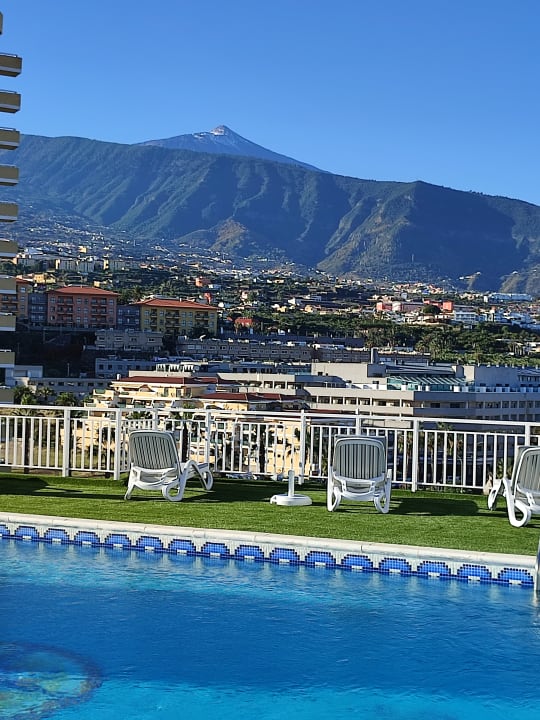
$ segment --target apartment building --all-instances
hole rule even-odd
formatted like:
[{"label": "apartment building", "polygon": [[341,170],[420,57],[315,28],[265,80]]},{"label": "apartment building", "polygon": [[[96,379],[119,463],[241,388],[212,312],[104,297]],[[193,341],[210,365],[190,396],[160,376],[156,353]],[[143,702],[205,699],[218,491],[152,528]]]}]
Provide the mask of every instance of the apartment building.
[{"label": "apartment building", "polygon": [[[0,289],[1,301],[7,304],[9,311],[0,311],[0,332],[15,330],[15,316],[12,311],[12,302],[16,294],[15,278],[7,276],[0,276]],[[0,351],[2,358],[0,365],[0,402],[13,402],[13,390],[4,387],[5,379],[5,371],[14,366],[15,357],[13,352],[6,351]],[[7,78],[17,78],[22,71],[22,57],[2,52],[0,56],[0,76]],[[21,95],[13,90],[0,90],[0,112],[4,113],[13,114],[19,111],[21,104]],[[20,144],[20,132],[15,129],[1,127],[0,132],[0,150],[15,150]],[[15,165],[1,164],[0,169],[0,186],[9,188],[17,184],[19,177],[19,170]],[[10,202],[4,202],[2,197],[0,204],[0,223],[10,223],[16,220],[18,215],[18,208],[16,203]],[[14,258],[17,253],[17,244],[0,238],[0,259]],[[0,35],[3,34],[3,15],[0,11]]]},{"label": "apartment building", "polygon": [[117,307],[117,317],[116,328],[120,330],[128,330],[139,331],[141,326],[140,320],[141,314],[141,310],[138,304],[134,303],[132,304],[119,304]]},{"label": "apartment building", "polygon": [[155,370],[156,362],[152,360],[147,360],[139,358],[118,358],[114,356],[110,357],[100,357],[95,359],[94,363],[95,373],[95,377],[100,378],[116,379],[120,377],[128,376],[130,372],[134,372],[138,374],[146,373]]},{"label": "apartment building", "polygon": [[346,382],[346,387],[305,387],[310,407],[314,410],[359,412],[373,415],[404,418],[441,417],[447,419],[470,419],[499,421],[540,422],[540,369],[480,365],[452,366],[421,364],[401,366],[377,362],[357,365],[312,363],[312,374],[338,376]]},{"label": "apartment building", "polygon": [[156,353],[162,348],[163,334],[160,332],[144,331],[131,329],[117,329],[97,329],[96,334],[95,347],[99,350],[114,351],[146,353]]},{"label": "apartment building", "polygon": [[114,328],[116,324],[117,306],[117,293],[93,287],[81,286],[67,286],[48,291],[47,324],[53,326],[81,328]]},{"label": "apartment building", "polygon": [[142,373],[133,372],[112,382],[108,391],[101,393],[97,402],[116,406],[169,408],[182,406],[187,399],[190,406],[242,410],[250,409],[295,410],[303,409],[328,413],[356,413],[387,418],[393,424],[413,419],[438,418],[445,421],[473,420],[540,422],[540,369],[477,365],[464,366],[434,365],[428,363],[388,364],[378,361],[369,363],[313,363],[309,373],[292,368],[287,372],[252,372],[250,367],[230,373],[221,369],[211,374],[194,364],[192,372],[174,371],[172,366]]},{"label": "apartment building", "polygon": [[205,304],[182,300],[159,298],[152,298],[138,302],[140,309],[140,330],[159,332],[169,336],[187,335],[195,328],[200,329],[202,333],[216,334],[217,330],[217,308]]},{"label": "apartment building", "polygon": [[30,326],[39,327],[46,325],[47,319],[47,293],[42,291],[36,291],[34,290],[28,294],[26,299],[28,306],[28,321]]}]

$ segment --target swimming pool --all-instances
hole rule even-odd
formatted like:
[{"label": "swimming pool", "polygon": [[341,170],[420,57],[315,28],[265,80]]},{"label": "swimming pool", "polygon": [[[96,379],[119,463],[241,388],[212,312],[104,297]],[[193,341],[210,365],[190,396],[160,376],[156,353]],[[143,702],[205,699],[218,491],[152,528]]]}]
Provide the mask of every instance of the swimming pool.
[{"label": "swimming pool", "polygon": [[395,718],[538,718],[537,680],[540,663],[540,618],[531,593],[518,587],[433,581],[425,578],[343,572],[339,570],[151,553],[8,540],[0,545],[0,615],[2,619],[0,717],[21,720],[42,715],[60,720],[156,719],[249,718]]}]

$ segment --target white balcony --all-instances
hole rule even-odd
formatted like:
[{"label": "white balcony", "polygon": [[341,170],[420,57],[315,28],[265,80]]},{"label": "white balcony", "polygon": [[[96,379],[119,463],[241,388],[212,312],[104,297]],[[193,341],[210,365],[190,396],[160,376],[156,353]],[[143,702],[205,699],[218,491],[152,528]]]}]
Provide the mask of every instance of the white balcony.
[{"label": "white balcony", "polygon": [[22,72],[22,59],[20,56],[16,55],[0,53],[0,75],[12,77],[16,77]]},{"label": "white balcony", "polygon": [[19,111],[21,106],[21,97],[20,93],[2,90],[0,90],[0,112],[14,113]]},{"label": "white balcony", "polygon": [[13,222],[17,220],[18,214],[18,207],[16,203],[4,203],[0,202],[0,222]]},{"label": "white balcony", "polygon": [[0,149],[4,150],[8,150],[15,149],[19,146],[20,142],[20,133],[18,130],[9,128],[0,128]]}]

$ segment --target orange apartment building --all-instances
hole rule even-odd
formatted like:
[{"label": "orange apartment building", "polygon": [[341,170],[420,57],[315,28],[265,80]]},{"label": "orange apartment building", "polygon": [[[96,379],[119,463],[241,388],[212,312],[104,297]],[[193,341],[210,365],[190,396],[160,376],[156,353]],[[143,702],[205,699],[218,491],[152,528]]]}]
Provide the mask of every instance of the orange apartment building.
[{"label": "orange apartment building", "polygon": [[78,286],[66,286],[49,291],[48,295],[47,316],[47,325],[80,328],[112,328],[116,327],[117,303],[117,293],[94,287]]},{"label": "orange apartment building", "polygon": [[195,327],[211,335],[217,334],[217,308],[201,303],[161,298],[153,298],[137,303],[140,309],[140,329],[162,333],[166,335],[187,335]]}]

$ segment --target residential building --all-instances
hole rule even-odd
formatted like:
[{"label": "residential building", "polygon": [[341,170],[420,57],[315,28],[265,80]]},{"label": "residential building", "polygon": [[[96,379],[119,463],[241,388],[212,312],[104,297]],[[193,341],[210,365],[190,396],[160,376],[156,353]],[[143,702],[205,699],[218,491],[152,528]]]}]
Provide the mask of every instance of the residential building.
[{"label": "residential building", "polygon": [[94,372],[96,377],[114,379],[127,376],[130,372],[143,373],[154,370],[157,363],[153,360],[147,360],[139,358],[119,358],[115,356],[107,357],[96,358],[94,362]]},{"label": "residential building", "polygon": [[146,331],[116,328],[117,329],[97,329],[96,334],[95,347],[99,350],[116,351],[133,352],[156,353],[162,348],[163,333],[159,332]]},{"label": "residential building", "polygon": [[86,259],[82,260],[78,258],[58,258],[55,262],[55,269],[58,271],[63,271],[79,273],[85,275],[95,271],[95,261]]},{"label": "residential building", "polygon": [[8,329],[13,330],[15,329],[15,320],[17,313],[18,306],[17,301],[17,294],[16,279],[10,276],[0,275],[0,312],[9,315],[13,318],[13,321],[8,328],[4,327],[4,330]]},{"label": "residential building", "polygon": [[454,366],[416,363],[415,365],[403,366],[376,362],[358,364],[312,363],[312,374],[338,376],[346,382],[346,387],[303,387],[308,394],[308,403],[312,409],[331,411],[355,411],[379,416],[383,415],[395,418],[410,418],[435,417],[500,421],[540,422],[540,369],[478,365]]},{"label": "residential building", "polygon": [[80,328],[114,328],[116,324],[117,306],[117,293],[94,287],[80,286],[67,286],[48,291],[47,325]]},{"label": "residential building", "polygon": [[135,263],[124,258],[115,259],[108,257],[103,257],[103,269],[113,272],[123,271],[135,266]]},{"label": "residential building", "polygon": [[26,300],[28,307],[28,321],[30,326],[37,327],[42,327],[46,325],[47,321],[47,293],[42,291],[35,291],[35,290],[27,294]]},{"label": "residential building", "polygon": [[[9,310],[0,312],[0,331],[14,331],[15,327],[16,297],[16,289],[15,278],[6,276],[0,276],[0,304],[8,306]],[[13,367],[15,358],[13,353],[8,351],[0,351],[2,358],[0,365],[0,402],[13,402],[13,390],[5,388],[5,371]],[[22,58],[16,55],[4,53],[0,53],[0,75],[9,78],[18,77],[22,69]],[[21,97],[19,93],[9,90],[0,90],[0,112],[12,114],[19,111],[21,103]],[[20,131],[10,128],[0,128],[0,150],[12,150],[18,147],[20,140]],[[15,166],[1,164],[0,169],[0,186],[11,187],[17,184],[19,177],[19,170]],[[16,203],[1,201],[0,206],[0,222],[11,223],[17,219],[18,208]],[[17,253],[17,244],[0,238],[0,259],[14,258]],[[0,34],[3,34],[3,14],[0,12]]]},{"label": "residential building", "polygon": [[17,306],[16,310],[17,320],[25,322],[29,321],[29,309],[30,305],[29,301],[29,297],[33,291],[34,285],[32,281],[24,278],[16,277],[16,290]]},{"label": "residential building", "polygon": [[140,329],[162,333],[168,336],[188,335],[195,328],[200,329],[202,333],[215,334],[217,330],[217,308],[209,305],[188,301],[160,298],[152,298],[138,302],[140,309]]},{"label": "residential building", "polygon": [[183,402],[202,395],[207,391],[214,391],[216,378],[197,378],[189,376],[161,376],[150,373],[145,375],[138,374],[120,378],[111,382],[107,390],[94,393],[93,402],[96,406],[109,407],[129,407],[135,409],[153,408],[168,409],[182,406]]},{"label": "residential building", "polygon": [[39,395],[47,397],[49,402],[53,405],[57,396],[62,393],[70,393],[76,396],[79,401],[81,401],[95,392],[104,391],[108,388],[109,381],[107,379],[82,377],[37,377],[35,374],[30,376],[20,376],[16,378],[16,384],[27,387],[33,392]]},{"label": "residential building", "polygon": [[131,304],[119,304],[117,307],[117,315],[116,328],[123,330],[125,329],[140,330],[141,326],[140,317],[141,317],[140,306],[136,303]]}]

